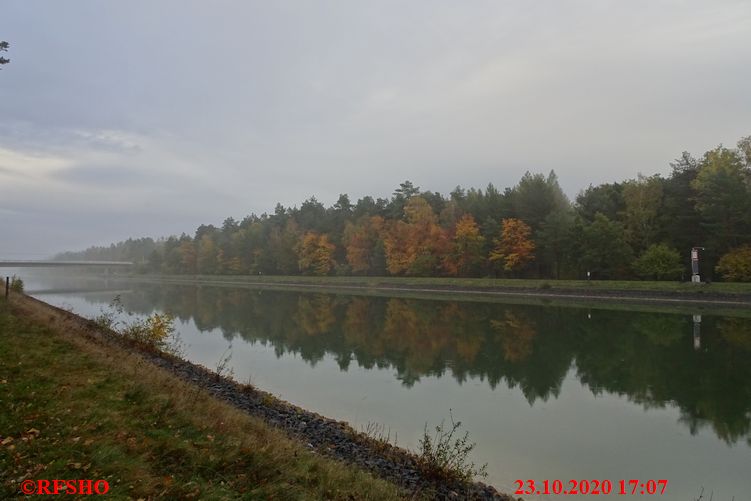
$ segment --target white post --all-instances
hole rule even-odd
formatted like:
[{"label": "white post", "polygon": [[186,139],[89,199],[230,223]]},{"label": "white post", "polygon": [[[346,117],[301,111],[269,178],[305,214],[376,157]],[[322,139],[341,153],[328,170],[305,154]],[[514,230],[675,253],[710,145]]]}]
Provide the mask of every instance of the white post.
[{"label": "white post", "polygon": [[692,278],[692,283],[701,283],[699,271],[699,250],[704,248],[697,247],[693,247],[691,251]]}]

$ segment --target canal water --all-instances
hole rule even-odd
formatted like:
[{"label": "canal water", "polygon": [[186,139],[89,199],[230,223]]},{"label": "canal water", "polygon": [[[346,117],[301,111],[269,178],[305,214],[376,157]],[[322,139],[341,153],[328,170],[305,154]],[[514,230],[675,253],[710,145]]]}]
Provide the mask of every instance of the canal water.
[{"label": "canal water", "polygon": [[[611,481],[614,497],[728,501],[751,500],[751,317],[714,315],[711,311],[667,313],[621,309],[552,306],[276,291],[239,287],[173,285],[87,278],[47,278],[27,277],[27,292],[43,300],[90,317],[103,313],[115,296],[133,317],[166,311],[174,316],[188,359],[214,369],[225,360],[238,381],[250,383],[293,403],[361,429],[379,427],[401,446],[415,450],[426,426],[431,428],[454,417],[477,445],[471,458],[478,464],[487,463],[488,482],[512,494],[520,481],[535,480],[535,492],[525,499],[570,499],[574,496],[535,494],[558,479],[567,490],[571,480]],[[664,495],[646,493],[649,480],[668,482]],[[624,479],[628,495],[617,495]],[[639,480],[633,496],[631,480]]]}]

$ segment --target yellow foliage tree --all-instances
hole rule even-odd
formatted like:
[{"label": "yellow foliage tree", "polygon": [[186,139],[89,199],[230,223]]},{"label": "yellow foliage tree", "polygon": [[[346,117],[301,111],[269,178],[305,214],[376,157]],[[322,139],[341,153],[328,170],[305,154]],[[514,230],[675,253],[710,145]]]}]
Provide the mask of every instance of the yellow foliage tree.
[{"label": "yellow foliage tree", "polygon": [[457,222],[454,231],[454,235],[452,241],[452,248],[444,260],[443,266],[448,274],[454,276],[458,275],[465,276],[469,275],[480,266],[483,260],[483,247],[485,240],[480,231],[473,217],[469,214],[464,214]]},{"label": "yellow foliage tree", "polygon": [[319,275],[327,275],[331,270],[335,263],[333,258],[335,247],[328,239],[327,235],[318,233],[313,231],[309,231],[303,235],[298,245],[298,263],[301,271],[308,274]]},{"label": "yellow foliage tree", "polygon": [[495,240],[495,248],[490,252],[490,262],[498,262],[503,264],[503,269],[507,271],[516,271],[522,268],[528,263],[534,259],[535,244],[530,238],[531,230],[529,226],[519,219],[514,218],[502,219],[502,230],[501,237]]}]

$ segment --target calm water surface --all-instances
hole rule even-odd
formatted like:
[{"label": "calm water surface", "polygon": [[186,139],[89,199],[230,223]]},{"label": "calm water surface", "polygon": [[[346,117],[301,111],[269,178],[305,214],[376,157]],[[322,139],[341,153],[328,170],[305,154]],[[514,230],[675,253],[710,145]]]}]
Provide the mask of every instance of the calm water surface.
[{"label": "calm water surface", "polygon": [[[362,428],[373,422],[388,428],[402,446],[415,449],[426,422],[431,426],[449,418],[450,409],[477,444],[474,461],[488,464],[489,482],[510,493],[515,489],[515,480],[609,479],[616,485],[620,479],[667,479],[669,483],[665,496],[613,496],[694,500],[704,490],[704,500],[751,500],[751,319],[703,315],[698,326],[691,315],[593,309],[271,291],[234,287],[165,285],[109,280],[28,278],[27,289],[38,298],[89,316],[98,315],[117,294],[135,316],[160,311],[174,314],[189,359],[213,369],[229,353],[234,376],[303,407]],[[561,499],[555,496],[524,496],[528,499]]]}]

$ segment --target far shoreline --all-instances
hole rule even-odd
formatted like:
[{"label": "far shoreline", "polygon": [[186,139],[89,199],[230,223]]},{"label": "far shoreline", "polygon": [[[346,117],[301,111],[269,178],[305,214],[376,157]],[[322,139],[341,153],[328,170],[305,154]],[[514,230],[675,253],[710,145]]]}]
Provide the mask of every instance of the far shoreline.
[{"label": "far shoreline", "polygon": [[248,287],[273,290],[301,290],[362,295],[418,296],[422,298],[485,301],[535,301],[545,303],[575,303],[585,306],[589,303],[605,306],[624,305],[652,305],[660,307],[697,309],[718,308],[737,310],[751,308],[751,283],[707,283],[638,281],[511,279],[424,277],[314,276],[238,275],[196,275],[131,274],[127,275],[112,275],[112,278],[153,283]]}]

